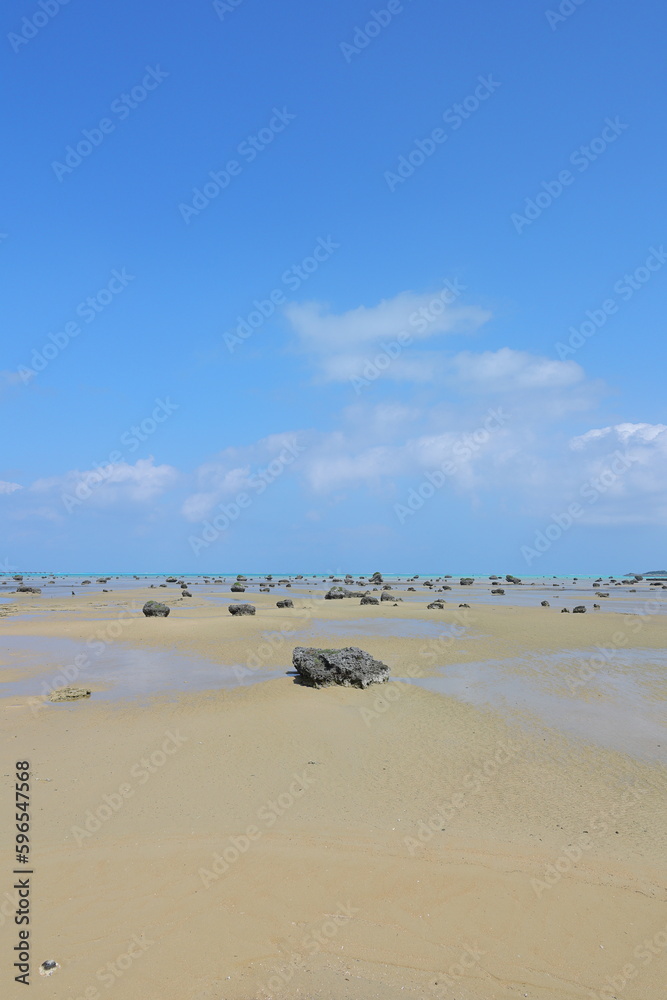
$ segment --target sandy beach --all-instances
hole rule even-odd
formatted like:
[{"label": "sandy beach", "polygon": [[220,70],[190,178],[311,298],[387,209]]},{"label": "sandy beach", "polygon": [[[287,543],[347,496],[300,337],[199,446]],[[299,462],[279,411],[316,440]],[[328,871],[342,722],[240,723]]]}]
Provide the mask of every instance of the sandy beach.
[{"label": "sandy beach", "polygon": [[[601,685],[595,647],[641,648],[649,665],[667,643],[667,619],[661,614],[562,615],[553,608],[483,605],[470,596],[470,608],[425,609],[428,598],[368,608],[355,599],[329,602],[294,585],[294,609],[276,609],[276,594],[245,594],[258,609],[255,617],[234,618],[202,588],[187,602],[173,589],[159,592],[173,608],[165,620],[132,612],[156,592],[148,587],[47,600],[16,595],[4,620],[2,726],[6,772],[20,759],[31,762],[34,966],[53,958],[61,968],[36,982],[44,997],[133,1000],[227,1000],[428,997],[462,1000],[571,1000],[593,996],[662,1000],[667,964],[665,861],[667,780],[653,729],[625,749],[603,732],[588,740],[565,730],[529,692],[541,686],[542,694],[585,711],[613,698]],[[313,645],[359,645],[391,666],[391,681],[367,688],[308,689],[289,675],[292,648],[306,639]],[[219,669],[220,682],[161,691],[159,681],[138,697],[115,697],[112,673],[95,684],[86,673],[123,648]],[[427,688],[452,663],[470,671],[482,661],[510,661],[517,696],[502,701],[483,691],[472,700]],[[94,694],[78,703],[52,705],[43,695],[64,680],[88,685]],[[1,932],[5,949],[13,947],[11,856],[6,852]],[[88,667],[77,668],[73,659],[34,660],[29,650],[57,649],[63,639],[88,652]],[[644,705],[664,710],[667,687],[645,676]],[[566,672],[554,654],[565,649],[589,651]],[[619,676],[642,673],[629,661],[612,665]],[[32,693],[7,694],[19,679]],[[13,838],[4,810],[5,845]]]}]

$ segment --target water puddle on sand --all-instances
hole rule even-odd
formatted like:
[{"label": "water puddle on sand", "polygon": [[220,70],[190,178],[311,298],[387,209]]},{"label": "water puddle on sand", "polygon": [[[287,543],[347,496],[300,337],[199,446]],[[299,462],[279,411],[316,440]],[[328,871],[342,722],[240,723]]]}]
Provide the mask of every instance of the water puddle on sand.
[{"label": "water puddle on sand", "polygon": [[627,649],[615,651],[608,662],[596,655],[598,651],[585,649],[463,664],[451,664],[442,668],[441,676],[412,679],[410,683],[480,706],[496,708],[523,724],[538,722],[589,743],[626,753],[644,760],[667,763],[667,650]]},{"label": "water puddle on sand", "polygon": [[459,625],[417,620],[380,617],[374,618],[365,618],[338,620],[312,619],[301,629],[292,634],[309,638],[330,635],[337,637],[366,636],[381,637],[386,636],[411,638],[456,637],[461,639],[466,638],[467,629]]},{"label": "water puddle on sand", "polygon": [[[203,658],[167,649],[155,648],[138,649],[119,643],[111,643],[98,652],[99,643],[86,644],[67,639],[6,636],[0,644],[0,696],[44,697],[53,689],[71,684],[82,685],[104,685],[107,689],[94,692],[94,699],[109,701],[131,698],[145,698],[159,693],[186,692],[234,687],[256,683],[285,675],[285,667],[257,669],[216,664]],[[2,683],[2,667],[25,671],[26,676],[20,680]]]}]

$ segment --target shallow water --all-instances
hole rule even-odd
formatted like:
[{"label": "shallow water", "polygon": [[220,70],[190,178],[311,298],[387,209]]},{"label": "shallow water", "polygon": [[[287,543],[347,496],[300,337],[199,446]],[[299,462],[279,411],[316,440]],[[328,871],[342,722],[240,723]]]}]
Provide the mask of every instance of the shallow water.
[{"label": "shallow water", "polygon": [[[0,655],[5,666],[23,669],[30,675],[20,680],[0,684],[0,696],[44,697],[54,688],[69,685],[103,685],[109,688],[93,693],[96,700],[110,701],[129,698],[145,698],[158,693],[198,691],[247,685],[285,675],[285,668],[249,670],[242,666],[220,665],[200,657],[167,649],[153,648],[139,649],[117,642],[107,644],[102,651],[98,651],[99,643],[90,646],[70,639],[5,636],[0,644]],[[85,655],[86,660],[77,665],[76,656]]]},{"label": "shallow water", "polygon": [[344,636],[360,635],[365,636],[389,636],[410,638],[431,637],[448,637],[466,638],[467,629],[463,626],[438,622],[384,617],[379,615],[376,619],[372,617],[340,620],[311,619],[298,633],[307,636],[319,636],[323,635]]},{"label": "shallow water", "polygon": [[[616,651],[606,663],[601,656],[595,660],[596,651],[583,649],[540,654],[503,660],[490,660],[442,667],[440,676],[414,679],[412,684],[480,706],[496,708],[523,724],[527,724],[527,713],[544,725],[585,741],[647,760],[667,762],[667,688],[665,681],[667,666],[667,650],[627,649]],[[591,668],[594,676],[586,679]]]}]

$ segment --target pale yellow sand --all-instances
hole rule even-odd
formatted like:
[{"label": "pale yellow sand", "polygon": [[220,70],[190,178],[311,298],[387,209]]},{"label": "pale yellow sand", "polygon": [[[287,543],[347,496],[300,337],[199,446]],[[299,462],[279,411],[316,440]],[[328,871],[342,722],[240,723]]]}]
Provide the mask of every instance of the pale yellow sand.
[{"label": "pale yellow sand", "polygon": [[[493,712],[404,685],[313,691],[282,677],[253,687],[152,700],[151,704],[83,702],[31,708],[23,697],[1,700],[5,806],[0,816],[3,845],[10,845],[11,773],[14,760],[30,759],[33,772],[33,979],[42,997],[133,1000],[253,1000],[260,997],[385,1000],[408,996],[460,1000],[580,1000],[607,988],[624,1000],[664,1000],[667,979],[666,782],[664,768],[539,729],[526,731]],[[302,610],[276,611],[274,595],[241,594],[259,608],[255,618],[232,619],[225,607],[207,604],[198,596],[176,603],[168,620],[125,618],[122,608],[166,595],[146,590],[56,601],[21,600],[20,607],[63,609],[25,621],[10,615],[1,622],[4,633],[87,639],[119,622],[118,640],[136,647],[165,645],[222,663],[287,664],[306,621]],[[615,632],[627,634],[627,646],[667,646],[667,624],[659,616],[561,615],[552,609],[473,606],[467,626],[476,638],[427,646],[433,640],[325,635],[326,645],[359,645],[391,665],[393,676],[427,676],[440,663],[509,657],[527,651],[609,645]],[[339,620],[386,616],[455,622],[460,612],[452,602],[443,612],[426,612],[425,603],[377,608],[317,600],[313,618]],[[53,957],[62,966],[50,979],[37,976],[37,964]],[[15,942],[10,916],[0,928],[5,957]],[[262,633],[282,627],[285,641],[268,648]],[[13,855],[4,847],[3,880],[8,889]],[[1,678],[14,681],[17,672],[6,654]],[[573,697],[589,695],[586,684]]]}]

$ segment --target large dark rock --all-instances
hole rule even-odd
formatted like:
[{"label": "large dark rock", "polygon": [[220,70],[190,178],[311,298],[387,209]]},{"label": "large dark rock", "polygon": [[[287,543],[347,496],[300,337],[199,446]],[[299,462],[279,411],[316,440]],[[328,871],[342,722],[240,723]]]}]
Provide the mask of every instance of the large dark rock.
[{"label": "large dark rock", "polygon": [[230,589],[231,592],[236,593],[241,592],[245,592],[245,587],[239,584],[233,584]]},{"label": "large dark rock", "polygon": [[352,598],[352,597],[359,598],[365,596],[366,592],[364,591],[352,591],[345,587],[333,586],[325,595],[325,599],[329,600],[333,599]]},{"label": "large dark rock", "polygon": [[17,586],[15,593],[25,593],[38,594],[42,592],[41,587],[25,586]]},{"label": "large dark rock", "polygon": [[176,577],[169,577],[165,579],[167,583],[176,583],[177,581]]},{"label": "large dark rock", "polygon": [[276,607],[281,608],[293,608],[293,601],[290,599],[284,599],[276,602]]},{"label": "large dark rock", "polygon": [[254,615],[256,612],[255,606],[245,603],[243,604],[232,604],[228,605],[228,610],[231,615]]},{"label": "large dark rock", "polygon": [[293,665],[303,680],[307,685],[319,688],[332,685],[355,686],[361,688],[365,688],[372,683],[383,683],[389,679],[389,666],[375,659],[368,653],[356,647],[347,647],[340,649],[318,649],[310,647],[296,647],[293,652]]},{"label": "large dark rock", "polygon": [[509,583],[519,585],[522,583],[521,579],[510,574],[505,575],[505,580]]},{"label": "large dark rock", "polygon": [[365,595],[361,598],[360,605],[379,605],[379,599],[370,595]]},{"label": "large dark rock", "polygon": [[460,578],[460,586],[469,586],[473,585],[475,579],[471,578]]},{"label": "large dark rock", "polygon": [[573,613],[585,613],[586,611],[586,607],[582,605],[578,605],[580,606],[575,606],[573,609]]},{"label": "large dark rock", "polygon": [[162,603],[153,600],[149,600],[144,605],[142,610],[145,616],[167,617],[170,613],[170,607]]}]

